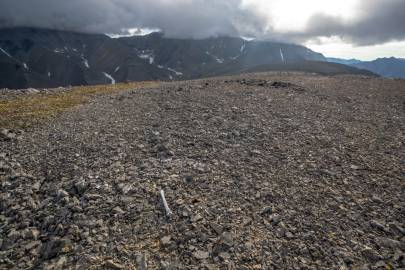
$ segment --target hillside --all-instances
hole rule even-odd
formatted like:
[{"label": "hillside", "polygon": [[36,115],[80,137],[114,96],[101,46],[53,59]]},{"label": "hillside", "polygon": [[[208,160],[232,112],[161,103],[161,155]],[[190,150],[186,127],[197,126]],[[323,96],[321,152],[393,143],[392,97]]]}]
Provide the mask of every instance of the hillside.
[{"label": "hillside", "polygon": [[[241,38],[220,37],[199,40],[187,39],[172,39],[163,37],[161,33],[153,33],[149,35],[115,39],[101,34],[88,34],[33,28],[9,28],[0,30],[0,88],[18,89],[31,87],[38,88],[48,88],[61,86],[92,85],[135,81],[158,80],[162,81],[192,79],[229,74],[237,74],[260,67],[270,66],[268,70],[293,70],[332,74],[340,74],[361,73],[367,75],[375,75],[368,72],[350,69],[344,66],[337,66],[327,63],[323,55],[312,51],[305,47],[297,45],[259,41],[247,41]],[[325,69],[337,71],[333,73],[326,72]],[[326,62],[321,65],[312,62]]]},{"label": "hillside", "polygon": [[[10,126],[0,131],[0,269],[289,269],[404,269],[405,203],[403,173],[405,121],[404,102],[405,81],[346,75],[329,77],[311,74],[276,72],[144,85],[118,85],[114,88],[106,87],[101,95],[87,95],[100,92],[100,87],[64,89],[43,93],[12,91],[1,91],[0,118],[11,112],[6,108],[26,108],[19,120],[30,119],[42,108],[25,106],[27,99],[41,100],[41,107],[49,106],[60,112],[27,129]],[[161,190],[173,215],[168,217],[162,203]],[[88,99],[74,101],[85,94]]]}]

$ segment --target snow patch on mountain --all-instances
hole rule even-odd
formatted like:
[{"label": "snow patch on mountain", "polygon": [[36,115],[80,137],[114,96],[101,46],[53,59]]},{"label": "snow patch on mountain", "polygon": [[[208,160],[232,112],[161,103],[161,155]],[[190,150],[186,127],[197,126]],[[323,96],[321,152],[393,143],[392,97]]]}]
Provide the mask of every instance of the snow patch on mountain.
[{"label": "snow patch on mountain", "polygon": [[49,72],[47,73],[48,77],[51,77],[51,72]]},{"label": "snow patch on mountain", "polygon": [[103,72],[104,76],[111,80],[111,84],[115,84],[116,82],[114,78],[109,74],[105,72]]},{"label": "snow patch on mountain", "polygon": [[216,62],[220,63],[220,64],[224,63],[224,59],[216,56],[207,51],[206,50],[206,54],[214,58]]},{"label": "snow patch on mountain", "polygon": [[154,62],[154,57],[155,59],[153,51],[148,50],[144,50],[139,54],[138,55],[141,59],[148,60],[149,60],[149,64],[153,64]]},{"label": "snow patch on mountain", "polygon": [[81,56],[81,57],[86,68],[90,68],[89,62],[88,61],[85,57]]},{"label": "snow patch on mountain", "polygon": [[240,51],[241,53],[244,52],[245,48],[246,48],[246,44],[245,43],[241,46]]},{"label": "snow patch on mountain", "polygon": [[25,62],[23,63],[23,67],[27,70],[29,70],[29,68]]},{"label": "snow patch on mountain", "polygon": [[280,49],[280,55],[282,62],[286,62],[285,61],[284,55],[282,49]]},{"label": "snow patch on mountain", "polygon": [[120,66],[118,66],[114,71],[115,74],[120,68]]},{"label": "snow patch on mountain", "polygon": [[4,53],[4,54],[10,58],[14,58],[12,56],[3,49],[0,47],[0,51]]},{"label": "snow patch on mountain", "polygon": [[174,70],[176,69],[170,68],[168,67],[167,69],[172,72],[176,74],[178,76],[182,76],[183,74],[184,73]]},{"label": "snow patch on mountain", "polygon": [[215,60],[219,63],[221,64],[224,63],[224,59],[217,57],[215,57]]}]

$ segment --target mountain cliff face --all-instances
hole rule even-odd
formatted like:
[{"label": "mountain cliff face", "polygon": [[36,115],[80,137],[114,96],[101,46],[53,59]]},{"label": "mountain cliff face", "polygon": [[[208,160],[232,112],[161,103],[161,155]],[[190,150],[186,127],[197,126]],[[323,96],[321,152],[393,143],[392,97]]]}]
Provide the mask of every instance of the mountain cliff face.
[{"label": "mountain cliff face", "polygon": [[53,87],[71,85],[84,85],[101,84],[130,81],[191,79],[196,78],[220,75],[236,74],[253,70],[259,68],[264,70],[297,70],[330,74],[351,73],[372,74],[368,72],[350,69],[346,66],[329,64],[323,55],[310,50],[303,46],[279,43],[259,41],[247,41],[241,38],[221,37],[198,40],[165,38],[161,33],[155,33],[148,35],[114,39],[102,34],[86,34],[52,30],[28,28],[11,28],[9,29],[0,29],[0,88]]}]

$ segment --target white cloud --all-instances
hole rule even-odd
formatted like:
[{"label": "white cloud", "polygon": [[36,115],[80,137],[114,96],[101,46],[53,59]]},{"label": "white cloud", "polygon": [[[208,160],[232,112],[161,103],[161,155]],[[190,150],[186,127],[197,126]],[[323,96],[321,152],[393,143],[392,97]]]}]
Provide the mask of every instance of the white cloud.
[{"label": "white cloud", "polygon": [[274,0],[270,1],[266,0],[243,0],[243,5],[253,7],[259,12],[266,15],[273,28],[278,31],[291,31],[304,30],[306,24],[312,15],[319,13],[331,15],[349,19],[356,15],[356,8],[359,3],[359,0],[342,0],[336,1],[314,0]]}]

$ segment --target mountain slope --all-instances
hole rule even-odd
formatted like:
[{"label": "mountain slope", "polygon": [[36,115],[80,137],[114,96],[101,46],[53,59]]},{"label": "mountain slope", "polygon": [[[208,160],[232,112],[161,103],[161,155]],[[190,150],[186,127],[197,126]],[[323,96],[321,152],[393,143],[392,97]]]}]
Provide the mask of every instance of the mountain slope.
[{"label": "mountain slope", "polygon": [[[0,29],[0,73],[5,75],[0,82],[0,87],[45,87],[61,85],[79,85],[111,83],[112,79],[118,81],[154,80],[166,77],[168,72],[149,65],[146,61],[140,58],[128,47],[105,35],[85,34],[51,30],[26,28],[19,28],[15,29]],[[19,84],[15,77],[24,78]],[[14,65],[14,69],[10,66]]]}]

